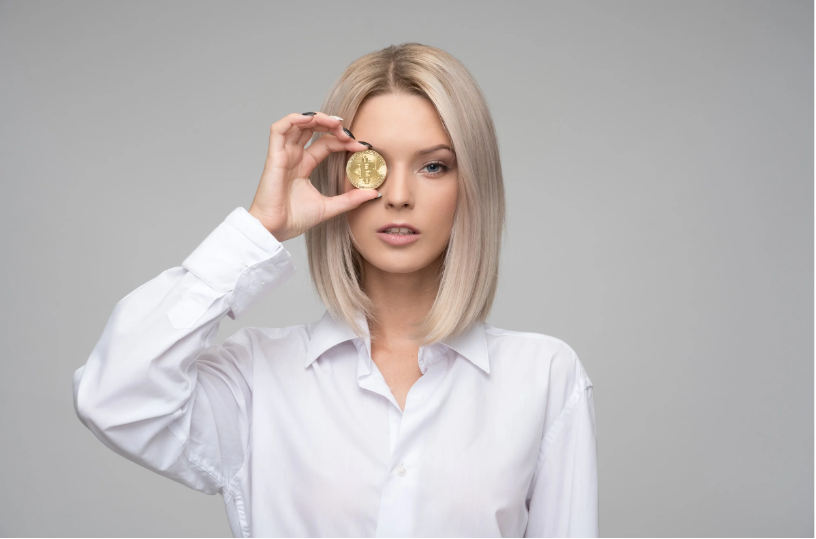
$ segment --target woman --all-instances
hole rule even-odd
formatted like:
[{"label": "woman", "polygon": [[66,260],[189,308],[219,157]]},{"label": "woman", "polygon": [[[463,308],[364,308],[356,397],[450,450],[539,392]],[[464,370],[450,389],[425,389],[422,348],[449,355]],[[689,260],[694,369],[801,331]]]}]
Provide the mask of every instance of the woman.
[{"label": "woman", "polygon": [[[179,267],[171,268],[127,295],[116,306],[88,362],[74,374],[75,408],[80,419],[108,447],[137,463],[199,491],[223,495],[231,529],[238,536],[597,536],[597,461],[592,383],[572,347],[549,335],[503,330],[484,323],[496,291],[500,241],[504,225],[504,191],[495,131],[485,100],[465,66],[440,49],[410,43],[373,52],[353,62],[330,91],[321,111],[287,115],[272,125],[266,165],[250,209],[236,208]],[[282,328],[242,328],[221,345],[210,344],[224,315],[236,319],[296,270],[282,242],[306,233],[311,278],[327,309],[319,322]],[[387,160],[387,177],[378,190],[356,189],[345,175],[345,163],[352,154],[372,147]]]}]

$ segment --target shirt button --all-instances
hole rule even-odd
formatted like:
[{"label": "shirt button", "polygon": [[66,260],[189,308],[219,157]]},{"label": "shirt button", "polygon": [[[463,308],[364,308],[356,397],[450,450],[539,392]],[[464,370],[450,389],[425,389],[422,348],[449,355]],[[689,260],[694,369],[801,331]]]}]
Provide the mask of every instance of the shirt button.
[{"label": "shirt button", "polygon": [[400,464],[397,468],[397,474],[401,477],[405,476],[407,472],[407,471],[406,467],[402,464]]}]

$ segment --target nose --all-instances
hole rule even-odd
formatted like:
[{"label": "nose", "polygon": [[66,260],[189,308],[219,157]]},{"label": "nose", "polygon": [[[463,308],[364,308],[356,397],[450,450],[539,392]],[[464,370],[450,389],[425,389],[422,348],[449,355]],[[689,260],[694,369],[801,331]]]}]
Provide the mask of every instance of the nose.
[{"label": "nose", "polygon": [[405,167],[389,167],[385,182],[380,190],[383,194],[382,197],[386,207],[398,209],[412,207],[414,203],[414,179]]}]

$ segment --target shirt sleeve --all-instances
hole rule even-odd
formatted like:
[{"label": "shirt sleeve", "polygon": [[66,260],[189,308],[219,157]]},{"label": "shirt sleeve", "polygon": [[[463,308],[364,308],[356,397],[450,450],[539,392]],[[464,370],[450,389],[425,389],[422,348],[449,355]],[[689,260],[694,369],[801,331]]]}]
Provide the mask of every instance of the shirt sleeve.
[{"label": "shirt sleeve", "polygon": [[288,278],[296,270],[288,252],[244,207],[234,209],[178,267],[170,268],[130,293],[117,303],[88,361],[73,374],[74,407],[80,420],[103,444],[133,462],[194,489],[209,494],[232,492],[232,481],[244,465],[250,438],[252,390],[252,342],[250,334],[241,329],[220,345],[210,345],[225,314],[236,319],[265,294]]},{"label": "shirt sleeve", "polygon": [[598,491],[596,430],[592,383],[575,355],[576,369],[575,382],[561,411],[545,432],[528,502],[528,523],[524,537],[598,537]]}]

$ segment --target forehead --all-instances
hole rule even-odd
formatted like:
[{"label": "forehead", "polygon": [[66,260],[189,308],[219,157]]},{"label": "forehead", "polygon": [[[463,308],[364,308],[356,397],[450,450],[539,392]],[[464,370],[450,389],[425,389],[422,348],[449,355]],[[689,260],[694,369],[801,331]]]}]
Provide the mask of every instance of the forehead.
[{"label": "forehead", "polygon": [[392,151],[425,148],[439,144],[450,144],[450,140],[444,128],[438,113],[430,100],[422,96],[399,94],[388,94],[374,97],[365,101],[356,114],[351,129],[357,139],[371,143],[374,147]]}]

